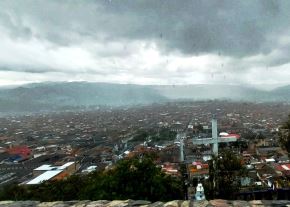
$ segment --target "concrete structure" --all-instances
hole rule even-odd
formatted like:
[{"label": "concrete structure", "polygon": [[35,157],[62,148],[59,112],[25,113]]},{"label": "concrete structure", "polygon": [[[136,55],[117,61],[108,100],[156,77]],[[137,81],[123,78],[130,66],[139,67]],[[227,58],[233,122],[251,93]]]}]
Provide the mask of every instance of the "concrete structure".
[{"label": "concrete structure", "polygon": [[177,137],[176,139],[179,140],[180,148],[180,162],[183,162],[184,160],[184,145],[185,133],[179,133],[178,132]]},{"label": "concrete structure", "polygon": [[45,164],[33,170],[33,175],[35,176],[33,179],[26,183],[28,185],[39,184],[42,182],[50,180],[59,180],[64,178],[74,173],[75,173],[78,168],[78,165],[74,162],[68,162],[60,166],[54,166]]},{"label": "concrete structure", "polygon": [[95,165],[93,165],[86,168],[87,169],[82,170],[82,173],[90,173],[96,170],[97,168],[97,166]]},{"label": "concrete structure", "polygon": [[47,171],[38,176],[27,183],[25,184],[30,185],[32,185],[39,184],[45,181],[53,179],[55,177],[61,173],[62,173],[62,170],[51,170]]},{"label": "concrete structure", "polygon": [[218,154],[218,143],[220,143],[224,142],[225,143],[238,141],[237,140],[238,137],[233,135],[232,136],[218,137],[217,122],[217,120],[215,116],[213,116],[212,121],[212,137],[210,138],[193,138],[193,144],[198,145],[207,144],[211,144],[212,146],[212,153],[217,156]]},{"label": "concrete structure", "polygon": [[163,202],[158,201],[154,202],[147,201],[143,200],[133,200],[129,199],[127,200],[116,200],[112,201],[104,200],[95,201],[85,200],[81,201],[77,200],[69,201],[64,201],[44,202],[42,203],[38,201],[0,201],[0,206],[27,207],[25,206],[35,207],[40,206],[44,207],[75,206],[91,206],[114,207],[127,206],[136,207],[141,206],[146,207],[161,206],[159,207],[168,206],[176,207],[178,206],[187,207],[198,206],[202,207],[211,206],[235,206],[239,207],[244,206],[266,207],[273,206],[290,206],[290,200],[254,200],[250,201],[236,200],[224,200],[220,199],[212,200],[194,201],[188,200],[178,200]]}]

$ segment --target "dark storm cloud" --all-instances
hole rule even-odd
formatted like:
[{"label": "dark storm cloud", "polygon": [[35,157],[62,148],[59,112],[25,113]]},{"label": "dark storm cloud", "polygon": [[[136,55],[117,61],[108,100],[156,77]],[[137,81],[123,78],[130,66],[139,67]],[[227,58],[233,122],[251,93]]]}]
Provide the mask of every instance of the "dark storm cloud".
[{"label": "dark storm cloud", "polygon": [[289,18],[289,1],[262,0],[258,1],[213,1],[185,0],[181,1],[171,0],[129,0],[125,1],[117,0],[104,0],[102,1],[30,1],[2,2],[1,4],[8,9],[1,12],[1,17],[6,25],[11,31],[11,35],[27,37],[33,35],[39,38],[44,38],[57,44],[74,44],[84,38],[94,38],[107,40],[114,39],[136,40],[153,39],[168,52],[176,50],[186,54],[212,53],[220,53],[231,56],[245,56],[257,53],[267,53],[272,50],[271,45],[266,44],[268,34],[275,35],[275,31],[281,29],[290,23]]},{"label": "dark storm cloud", "polygon": [[[290,39],[284,38],[290,35],[290,1],[284,0],[246,0],[240,1],[224,0],[95,0],[80,1],[76,0],[58,0],[40,1],[2,0],[0,4],[0,43],[2,47],[0,51],[0,71],[10,71],[36,73],[57,72],[74,74],[83,73],[103,75],[115,74],[123,77],[127,74],[140,77],[145,75],[151,78],[175,79],[184,77],[197,71],[201,74],[231,74],[232,76],[262,68],[282,66],[290,62]],[[205,60],[213,63],[207,65],[201,62],[202,67],[188,64],[184,66],[177,66],[174,70],[168,66],[177,58],[189,58],[195,56],[206,56],[213,57]],[[144,66],[141,64],[151,61],[152,58],[141,51],[150,48],[152,44],[156,46],[155,50],[161,55],[155,65]],[[143,61],[138,62],[138,58],[134,57],[135,52],[144,54]],[[166,56],[170,57],[168,65],[166,61]]]},{"label": "dark storm cloud", "polygon": [[276,35],[275,31],[283,30],[285,26],[289,26],[289,3],[285,1],[202,1],[195,0],[186,1],[167,1],[129,1],[125,3],[122,1],[115,1],[105,4],[105,10],[109,13],[116,13],[127,16],[136,21],[132,22],[117,21],[121,26],[120,31],[116,31],[120,36],[125,37],[130,36],[133,38],[152,38],[166,48],[167,51],[178,50],[186,54],[213,53],[219,53],[230,56],[243,56],[252,55],[258,53],[268,53],[273,49],[273,45],[267,43],[268,35]]},{"label": "dark storm cloud", "polygon": [[8,72],[12,71],[17,72],[34,73],[38,73],[40,74],[50,72],[55,72],[56,70],[52,68],[39,68],[41,67],[34,68],[34,66],[14,66],[16,65],[10,66],[4,65],[0,65],[0,71],[4,71]]}]

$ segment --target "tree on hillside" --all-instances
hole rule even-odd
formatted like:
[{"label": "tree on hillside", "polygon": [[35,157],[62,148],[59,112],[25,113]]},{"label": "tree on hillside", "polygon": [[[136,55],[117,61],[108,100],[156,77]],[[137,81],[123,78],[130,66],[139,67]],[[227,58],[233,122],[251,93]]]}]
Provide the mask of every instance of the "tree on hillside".
[{"label": "tree on hillside", "polygon": [[154,156],[147,154],[146,154],[128,159],[120,160],[111,170],[98,171],[85,176],[74,175],[64,180],[45,182],[38,185],[26,186],[12,185],[2,188],[0,192],[0,200],[34,200],[45,201],[68,200],[104,200],[128,199],[158,201],[165,201],[179,199],[183,199],[184,192],[182,186],[182,180],[178,178],[167,175],[158,167],[154,164]]},{"label": "tree on hillside", "polygon": [[[182,188],[182,183],[179,179],[169,176],[162,172],[160,168],[155,165],[151,156],[145,155],[141,157],[135,157],[131,159],[126,159],[119,161],[114,169],[108,171],[104,171],[101,182],[100,183],[100,179],[92,180],[92,184],[91,188],[88,188],[88,193],[95,192],[90,199],[106,199],[110,200],[115,199],[140,199],[154,201],[161,200],[182,199],[183,195]],[[100,192],[102,196],[100,198]]]},{"label": "tree on hillside", "polygon": [[158,133],[155,134],[151,137],[152,141],[171,141],[175,139],[177,134],[176,132],[172,131],[168,128],[161,128]]},{"label": "tree on hillside", "polygon": [[282,126],[279,130],[279,139],[280,143],[284,149],[288,152],[288,156],[290,153],[290,115],[288,115],[288,119]]},{"label": "tree on hillside", "polygon": [[161,128],[157,130],[157,131],[153,129],[148,130],[150,129],[144,130],[145,129],[139,130],[137,131],[135,135],[131,141],[141,141],[143,142],[149,139],[150,138],[153,142],[164,141],[171,141],[175,139],[177,133],[173,131],[172,131],[168,128]]},{"label": "tree on hillside", "polygon": [[0,192],[0,200],[25,200],[30,199],[26,188],[24,186],[20,186],[15,183],[11,184],[10,184],[2,188]]},{"label": "tree on hillside", "polygon": [[222,151],[218,157],[214,157],[209,163],[209,178],[205,184],[205,192],[208,199],[218,198],[227,199],[234,199],[234,193],[239,192],[240,188],[240,180],[241,176],[245,175],[246,172],[241,163],[241,161],[235,154],[230,151]]},{"label": "tree on hillside", "polygon": [[148,131],[143,130],[139,130],[133,138],[132,142],[133,141],[140,141],[144,142],[149,135],[150,135]]}]

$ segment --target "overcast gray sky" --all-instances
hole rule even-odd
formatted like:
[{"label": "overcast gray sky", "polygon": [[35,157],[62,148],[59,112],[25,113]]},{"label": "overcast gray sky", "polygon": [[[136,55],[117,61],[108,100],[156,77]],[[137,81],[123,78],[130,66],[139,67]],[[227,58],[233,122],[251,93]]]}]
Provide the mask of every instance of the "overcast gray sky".
[{"label": "overcast gray sky", "polygon": [[88,0],[84,1],[76,0],[17,0],[1,0],[0,9],[0,85],[20,84],[30,82],[53,81],[89,81],[121,83],[150,84],[186,84],[209,83],[249,84],[290,84],[290,1],[274,0],[245,0],[241,1],[225,0],[105,0]]}]

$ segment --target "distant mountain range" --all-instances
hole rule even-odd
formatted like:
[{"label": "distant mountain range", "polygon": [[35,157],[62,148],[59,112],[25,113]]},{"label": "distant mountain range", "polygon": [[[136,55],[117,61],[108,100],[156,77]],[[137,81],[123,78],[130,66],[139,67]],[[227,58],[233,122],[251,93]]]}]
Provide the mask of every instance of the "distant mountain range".
[{"label": "distant mountain range", "polygon": [[270,91],[265,91],[243,86],[223,85],[179,85],[173,86],[169,85],[163,86],[146,86],[126,84],[94,83],[86,82],[44,82],[24,85],[19,87],[11,88],[0,88],[0,112],[5,113],[52,111],[54,110],[77,109],[87,107],[103,106],[116,107],[121,106],[144,105],[154,103],[159,103],[180,100],[208,100],[219,99],[237,101],[268,102],[290,102],[290,86],[281,87]]}]

